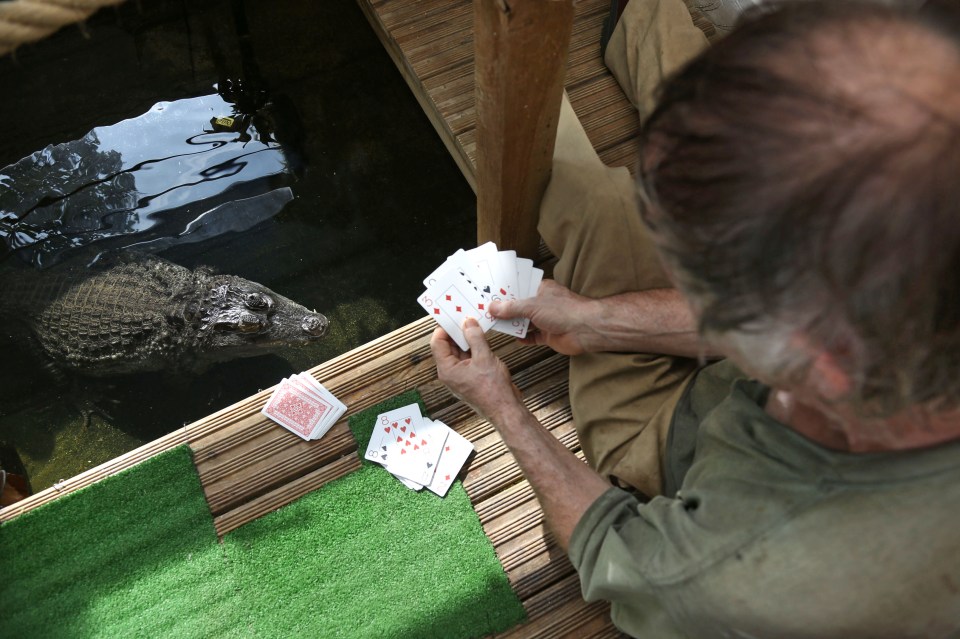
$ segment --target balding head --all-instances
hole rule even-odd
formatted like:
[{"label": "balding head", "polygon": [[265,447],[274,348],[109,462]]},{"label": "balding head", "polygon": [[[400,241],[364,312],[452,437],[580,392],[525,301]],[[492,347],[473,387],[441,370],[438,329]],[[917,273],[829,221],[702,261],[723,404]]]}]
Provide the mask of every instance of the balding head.
[{"label": "balding head", "polygon": [[955,9],[930,7],[920,12],[836,0],[783,5],[749,19],[665,84],[659,105],[644,127],[641,189],[652,204],[644,213],[675,276],[700,313],[702,330],[733,342],[770,379],[802,375],[805,355],[788,347],[796,335],[831,353],[852,379],[852,399],[873,412],[887,412],[911,403],[960,400],[960,173],[960,52]]}]

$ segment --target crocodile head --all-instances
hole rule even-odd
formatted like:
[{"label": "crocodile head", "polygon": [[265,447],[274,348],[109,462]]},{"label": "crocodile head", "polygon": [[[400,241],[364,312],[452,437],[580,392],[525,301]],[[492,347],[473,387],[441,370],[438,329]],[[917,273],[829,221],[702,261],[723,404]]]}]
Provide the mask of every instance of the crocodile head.
[{"label": "crocodile head", "polygon": [[198,284],[197,295],[183,307],[183,320],[194,328],[197,343],[208,357],[217,359],[259,354],[270,348],[300,344],[323,337],[328,329],[328,319],[321,314],[312,311],[254,282],[233,275],[207,275]]}]

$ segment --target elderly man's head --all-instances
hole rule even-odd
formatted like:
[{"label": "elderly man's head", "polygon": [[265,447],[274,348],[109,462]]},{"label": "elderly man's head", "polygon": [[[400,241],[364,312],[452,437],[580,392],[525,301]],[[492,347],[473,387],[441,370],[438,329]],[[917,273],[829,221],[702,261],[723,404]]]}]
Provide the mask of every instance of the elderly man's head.
[{"label": "elderly man's head", "polygon": [[960,396],[960,47],[958,17],[950,9],[930,6],[919,12],[830,0],[789,5],[750,19],[665,84],[659,106],[645,124],[640,182],[646,217],[669,268],[695,308],[704,333],[766,382],[784,385],[808,379],[812,364],[825,357],[840,374],[839,393],[872,413],[886,414],[916,402],[956,406]]}]

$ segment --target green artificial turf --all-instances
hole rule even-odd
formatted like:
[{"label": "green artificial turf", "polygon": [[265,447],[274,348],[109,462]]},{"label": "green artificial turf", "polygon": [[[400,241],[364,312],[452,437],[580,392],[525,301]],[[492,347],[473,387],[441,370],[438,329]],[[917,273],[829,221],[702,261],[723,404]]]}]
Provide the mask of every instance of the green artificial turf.
[{"label": "green artificial turf", "polygon": [[224,538],[224,547],[241,590],[257,600],[262,612],[252,622],[258,636],[297,637],[459,638],[476,637],[508,628],[523,618],[524,610],[510,587],[492,547],[483,532],[462,486],[455,486],[444,500],[429,492],[412,492],[379,467],[365,466],[290,505],[234,531]]},{"label": "green artificial turf", "polygon": [[[417,638],[455,639],[481,636],[513,626],[526,614],[512,589],[460,482],[456,483],[443,500],[429,491],[411,492],[378,464],[365,463],[360,469],[279,510],[232,532],[223,541],[240,587],[267,602],[254,626],[258,632],[271,632],[278,636]],[[349,424],[358,442],[358,454],[362,457],[378,414],[415,402],[426,412],[419,394],[412,390],[350,417]]]},{"label": "green artificial turf", "polygon": [[[379,466],[370,463],[279,510],[233,531],[219,544],[188,447],[182,446],[0,525],[0,637],[355,637],[467,639],[509,628],[526,616],[460,483],[455,484],[443,500],[430,492],[411,492]],[[350,418],[356,436],[369,438],[376,414],[421,399],[411,392]]]},{"label": "green artificial turf", "polygon": [[145,636],[200,637],[229,636],[237,619],[232,589],[224,586],[230,579],[188,447],[182,446],[150,459],[129,470],[54,501],[0,526],[0,637],[132,637]]}]

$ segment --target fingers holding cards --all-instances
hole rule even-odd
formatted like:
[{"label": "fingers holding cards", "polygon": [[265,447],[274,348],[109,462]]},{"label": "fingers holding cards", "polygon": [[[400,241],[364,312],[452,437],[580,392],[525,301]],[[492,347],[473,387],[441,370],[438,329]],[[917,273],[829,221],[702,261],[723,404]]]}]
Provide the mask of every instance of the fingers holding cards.
[{"label": "fingers holding cards", "polygon": [[435,282],[418,300],[421,305],[464,351],[469,350],[461,328],[465,318],[472,317],[487,331],[495,322],[488,309],[490,299],[464,271],[456,267],[438,277]]},{"label": "fingers holding cards", "polygon": [[462,333],[463,320],[470,316],[476,319],[484,331],[492,329],[520,338],[525,336],[529,327],[529,319],[523,318],[497,320],[489,314],[489,303],[493,301],[508,301],[535,296],[544,271],[534,267],[532,261],[517,257],[515,251],[498,251],[495,243],[490,242],[468,251],[458,250],[423,281],[427,289],[417,300],[464,352],[470,349]]}]

